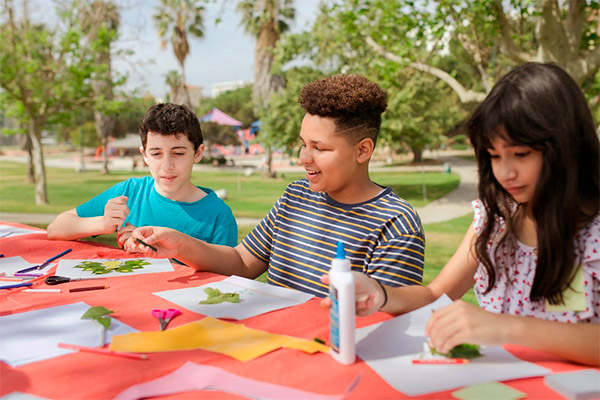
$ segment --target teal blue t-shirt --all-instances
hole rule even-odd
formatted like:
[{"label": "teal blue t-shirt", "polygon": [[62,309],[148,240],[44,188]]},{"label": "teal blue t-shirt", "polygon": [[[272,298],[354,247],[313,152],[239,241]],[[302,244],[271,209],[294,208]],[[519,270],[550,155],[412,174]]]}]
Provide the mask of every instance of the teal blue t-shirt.
[{"label": "teal blue t-shirt", "polygon": [[105,206],[108,200],[120,196],[127,196],[130,213],[125,221],[137,227],[148,226],[160,226],[175,229],[188,235],[209,243],[233,246],[237,245],[237,224],[230,208],[223,200],[219,199],[211,188],[198,187],[208,195],[195,202],[180,202],[168,199],[158,193],[154,187],[154,179],[149,176],[141,178],[130,178],[112,187],[76,208],[77,216],[82,217],[94,217],[103,215]]}]

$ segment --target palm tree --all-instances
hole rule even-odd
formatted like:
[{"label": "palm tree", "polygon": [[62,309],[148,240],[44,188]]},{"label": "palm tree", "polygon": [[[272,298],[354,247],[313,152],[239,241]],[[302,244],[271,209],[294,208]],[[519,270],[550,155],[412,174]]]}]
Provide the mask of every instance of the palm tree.
[{"label": "palm tree", "polygon": [[108,137],[113,133],[115,125],[115,114],[106,112],[107,105],[114,99],[111,60],[111,43],[116,37],[120,21],[119,10],[115,3],[110,0],[95,0],[90,3],[82,2],[80,10],[82,29],[85,33],[89,43],[101,41],[103,45],[96,49],[96,63],[99,67],[92,77],[92,87],[96,101],[94,109],[94,117],[97,134],[104,148],[102,173],[108,173]]},{"label": "palm tree", "polygon": [[164,49],[169,41],[172,45],[173,51],[180,65],[181,88],[184,94],[184,104],[191,106],[188,92],[186,87],[184,62],[190,51],[188,40],[188,32],[192,35],[201,39],[204,35],[203,17],[204,9],[200,1],[188,0],[160,0],[160,5],[156,8],[156,12],[153,16],[154,23],[161,41],[161,45]]},{"label": "palm tree", "polygon": [[[254,68],[253,98],[255,114],[260,115],[267,106],[272,94],[286,86],[282,75],[272,75],[271,70],[274,58],[274,51],[282,34],[289,30],[290,24],[295,18],[294,0],[240,0],[236,9],[242,14],[241,22],[247,33],[256,37]],[[272,149],[266,145],[267,155],[267,173],[271,176]]]}]

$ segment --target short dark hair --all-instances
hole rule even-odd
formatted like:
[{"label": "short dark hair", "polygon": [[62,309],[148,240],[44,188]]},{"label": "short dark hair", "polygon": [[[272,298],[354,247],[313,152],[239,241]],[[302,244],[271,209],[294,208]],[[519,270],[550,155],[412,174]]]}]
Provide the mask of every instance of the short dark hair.
[{"label": "short dark hair", "polygon": [[185,135],[193,145],[196,151],[203,142],[203,137],[199,121],[197,117],[187,106],[168,103],[159,103],[149,108],[139,127],[140,134],[143,148],[146,149],[147,138],[148,132],[158,133],[162,135],[174,135],[177,137],[181,134]]},{"label": "short dark hair", "polygon": [[387,107],[387,94],[378,84],[371,82],[361,75],[355,74],[343,74],[329,77],[311,82],[302,88],[298,101],[304,110],[309,114],[333,119],[337,132],[342,133],[352,141],[357,142],[365,138],[370,138],[376,143],[381,123],[381,115]]},{"label": "short dark hair", "polygon": [[[568,73],[555,64],[527,63],[515,68],[499,80],[482,103],[477,107],[467,124],[467,131],[477,157],[479,176],[479,196],[485,207],[488,222],[478,237],[475,245],[478,258],[483,264],[489,276],[487,292],[494,286],[496,276],[488,250],[488,242],[494,233],[495,220],[502,219],[506,222],[508,230],[512,229],[512,211],[515,207],[530,207],[537,225],[538,255],[536,271],[530,296],[532,300],[548,299],[553,305],[563,301],[562,293],[569,286],[576,268],[574,237],[583,224],[589,223],[598,212],[599,196],[599,143],[591,113],[580,88]],[[488,150],[491,146],[490,139],[500,137],[512,144],[530,147],[543,153],[543,164],[533,197],[527,205],[518,205],[494,177]],[[592,210],[586,209],[592,204]]]}]

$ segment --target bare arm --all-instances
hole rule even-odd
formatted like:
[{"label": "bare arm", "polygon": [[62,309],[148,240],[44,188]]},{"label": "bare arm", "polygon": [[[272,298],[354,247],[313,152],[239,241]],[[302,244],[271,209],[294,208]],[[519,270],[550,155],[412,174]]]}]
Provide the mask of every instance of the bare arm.
[{"label": "bare arm", "polygon": [[175,258],[200,271],[207,271],[225,275],[236,275],[253,279],[257,277],[267,269],[267,263],[252,255],[244,246],[240,244],[234,248],[222,245],[209,244],[172,229],[160,227],[141,227],[132,232],[133,238],[138,238],[157,249],[156,253],[145,245],[138,244],[140,251],[152,256]]},{"label": "bare arm", "polygon": [[[398,287],[382,286],[373,279],[362,273],[354,272],[355,284],[356,308],[357,315],[364,316],[369,315],[379,310],[397,315],[409,312],[426,305],[434,301],[445,293],[454,300],[462,297],[474,284],[473,277],[477,267],[477,263],[474,253],[473,246],[475,239],[475,232],[473,226],[470,226],[458,249],[439,274],[428,286],[415,285]],[[325,283],[329,283],[328,276],[324,275],[321,280]],[[328,306],[330,302],[326,297],[323,301],[323,306]]]},{"label": "bare arm", "polygon": [[[393,314],[401,314],[409,312],[428,304],[434,301],[445,293],[453,300],[461,298],[474,284],[474,277],[477,265],[473,247],[475,239],[475,231],[471,224],[459,247],[451,258],[432,282],[426,286],[420,286],[416,285],[400,287],[385,287],[388,299],[386,305],[380,310]],[[379,288],[374,298],[374,305],[383,305],[384,298],[383,291]]]},{"label": "bare arm", "polygon": [[106,205],[103,216],[84,218],[78,216],[76,210],[72,209],[59,214],[53,222],[47,228],[49,239],[72,240],[94,235],[114,233],[123,223],[129,213],[127,205],[127,197],[121,196],[109,200]]},{"label": "bare arm", "polygon": [[462,343],[468,343],[484,345],[501,345],[509,343],[516,344],[553,354],[576,362],[598,366],[600,362],[600,325],[591,323],[585,324],[566,323],[543,320],[532,317],[527,317],[492,313],[462,301],[458,301],[453,304],[436,311],[428,323],[426,333],[430,338],[430,343],[441,352],[447,352],[455,346]]}]

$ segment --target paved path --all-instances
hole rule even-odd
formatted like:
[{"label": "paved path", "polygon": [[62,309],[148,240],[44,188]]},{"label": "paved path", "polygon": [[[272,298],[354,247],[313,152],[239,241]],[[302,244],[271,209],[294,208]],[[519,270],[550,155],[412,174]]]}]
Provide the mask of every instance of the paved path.
[{"label": "paved path", "polygon": [[[455,190],[444,197],[417,209],[423,223],[425,224],[441,222],[453,219],[468,214],[472,213],[471,201],[477,198],[477,176],[475,163],[450,154],[451,155],[437,155],[441,161],[450,163],[452,170],[460,175],[460,184]],[[9,222],[18,222],[26,224],[47,224],[53,221],[56,216],[55,214],[25,213],[0,213],[0,221]],[[256,225],[261,219],[243,218],[237,218],[238,226],[252,225]],[[400,171],[414,170],[418,171],[422,168],[414,165],[409,167],[400,167],[394,168]],[[427,166],[423,168],[428,171],[443,171],[443,166]],[[9,158],[2,156],[0,159],[4,159],[8,160]],[[378,170],[379,168],[373,166],[372,170]],[[391,168],[384,168],[387,172]]]}]

